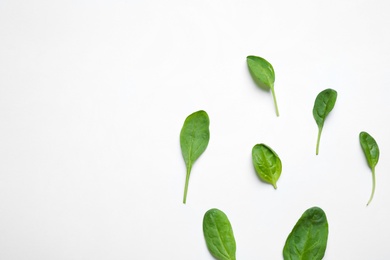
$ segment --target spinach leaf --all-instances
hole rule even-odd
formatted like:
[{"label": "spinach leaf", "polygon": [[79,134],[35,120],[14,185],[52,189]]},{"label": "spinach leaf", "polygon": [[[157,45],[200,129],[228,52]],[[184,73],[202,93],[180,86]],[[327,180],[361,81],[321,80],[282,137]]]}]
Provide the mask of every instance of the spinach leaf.
[{"label": "spinach leaf", "polygon": [[326,216],[323,210],[318,207],[312,207],[305,211],[292,230],[285,243],[283,250],[283,254],[284,260],[319,260],[323,258],[326,250],[328,235],[328,224]]},{"label": "spinach leaf", "polygon": [[261,87],[267,89],[271,89],[272,94],[277,116],[279,116],[279,112],[274,89],[275,74],[274,70],[271,64],[263,58],[256,56],[247,56],[247,64],[250,72],[256,83]]},{"label": "spinach leaf", "polygon": [[194,163],[206,149],[209,142],[210,135],[209,130],[209,119],[208,115],[205,111],[201,110],[193,113],[187,117],[181,130],[180,135],[180,142],[182,154],[186,165],[186,178],[184,191],[183,202],[185,205],[188,188],[189,179],[192,167]]},{"label": "spinach leaf", "polygon": [[316,155],[318,155],[319,151],[319,147],[321,135],[324,123],[325,120],[327,116],[332,110],[335,104],[337,97],[337,93],[335,90],[331,89],[325,89],[317,95],[314,105],[313,110],[313,115],[316,122],[318,126],[318,133],[316,149]]},{"label": "spinach leaf", "polygon": [[375,177],[375,166],[377,165],[379,158],[379,148],[374,138],[366,132],[362,131],[359,136],[360,142],[360,143],[366,158],[369,166],[371,168],[372,174],[372,179],[373,181],[372,186],[372,190],[370,198],[367,204],[367,207],[371,201],[372,200],[374,195],[376,182]]},{"label": "spinach leaf", "polygon": [[236,260],[236,244],[232,228],[230,223],[225,213],[218,209],[213,208],[207,211],[204,216],[203,221],[203,231],[207,247],[212,255],[219,260]]},{"label": "spinach leaf", "polygon": [[264,144],[256,144],[252,150],[252,159],[255,170],[259,178],[264,181],[273,185],[276,190],[277,186],[276,183],[281,175],[282,169],[282,164],[280,159],[278,155],[271,148]]}]

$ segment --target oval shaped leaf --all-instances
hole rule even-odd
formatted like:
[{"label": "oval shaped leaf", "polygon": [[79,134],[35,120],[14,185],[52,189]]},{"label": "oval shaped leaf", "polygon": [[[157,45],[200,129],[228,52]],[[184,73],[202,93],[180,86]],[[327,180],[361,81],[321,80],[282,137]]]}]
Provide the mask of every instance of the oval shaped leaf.
[{"label": "oval shaped leaf", "polygon": [[328,234],[328,224],[325,212],[320,207],[312,207],[305,211],[292,230],[285,243],[283,250],[283,255],[285,260],[320,260],[324,257],[327,244]]},{"label": "oval shaped leaf", "polygon": [[272,93],[275,107],[277,116],[279,116],[279,113],[275,94],[274,87],[275,78],[275,74],[274,70],[272,66],[268,61],[263,58],[256,56],[247,56],[247,64],[250,72],[255,81],[259,86],[263,88],[270,89]]},{"label": "oval shaped leaf", "polygon": [[236,244],[232,228],[230,222],[224,212],[218,209],[213,208],[207,211],[204,216],[203,221],[203,231],[207,247],[212,255],[217,259],[222,260],[236,260]]},{"label": "oval shaped leaf", "polygon": [[366,132],[362,131],[359,136],[361,146],[365,155],[368,164],[371,169],[372,175],[372,190],[370,198],[367,204],[368,206],[370,202],[371,202],[375,192],[376,181],[375,178],[375,166],[377,165],[379,158],[379,148],[374,138]]},{"label": "oval shaped leaf", "polygon": [[256,56],[254,56],[250,55],[252,56],[247,56],[247,64],[251,74],[259,85],[262,87],[271,89],[274,85],[275,78],[275,74],[274,70],[272,66],[268,61],[263,58]]},{"label": "oval shaped leaf", "polygon": [[280,159],[278,155],[271,148],[264,144],[256,144],[252,150],[252,159],[255,170],[259,178],[265,182],[269,183],[273,185],[276,190],[277,187],[276,183],[281,175],[282,169],[282,164]]},{"label": "oval shaped leaf", "polygon": [[337,97],[337,93],[335,90],[331,89],[326,89],[319,93],[316,98],[315,101],[313,109],[313,115],[316,122],[318,126],[318,133],[316,149],[316,155],[318,155],[319,151],[319,147],[321,135],[324,123],[327,116],[332,110],[334,107]]},{"label": "oval shaped leaf", "polygon": [[184,123],[180,133],[180,143],[182,154],[187,168],[185,186],[184,190],[183,203],[186,203],[186,199],[188,188],[189,179],[192,167],[194,163],[206,149],[209,142],[210,135],[209,128],[209,119],[208,115],[205,111],[201,110],[193,113],[187,117]]},{"label": "oval shaped leaf", "polygon": [[365,155],[368,164],[371,169],[375,168],[378,162],[379,158],[379,148],[374,138],[366,132],[362,131],[359,136],[361,146]]}]

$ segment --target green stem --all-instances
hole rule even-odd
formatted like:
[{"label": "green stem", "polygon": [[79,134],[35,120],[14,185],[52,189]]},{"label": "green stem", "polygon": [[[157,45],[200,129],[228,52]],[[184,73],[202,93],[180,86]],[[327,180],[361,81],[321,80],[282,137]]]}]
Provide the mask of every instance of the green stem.
[{"label": "green stem", "polygon": [[317,142],[316,147],[316,155],[318,155],[319,151],[319,147],[322,130],[322,127],[319,127],[318,132]]},{"label": "green stem", "polygon": [[275,107],[276,111],[276,114],[279,118],[279,112],[277,102],[275,93],[274,88],[273,86],[271,89],[272,94]]},{"label": "green stem", "polygon": [[376,185],[375,172],[375,168],[372,168],[372,182],[373,180],[372,186],[372,190],[370,198],[367,204],[367,207],[372,200],[374,195]]},{"label": "green stem", "polygon": [[186,178],[184,192],[183,200],[183,204],[186,204],[186,200],[188,188],[189,181],[191,169],[191,166],[187,166],[187,169]]}]

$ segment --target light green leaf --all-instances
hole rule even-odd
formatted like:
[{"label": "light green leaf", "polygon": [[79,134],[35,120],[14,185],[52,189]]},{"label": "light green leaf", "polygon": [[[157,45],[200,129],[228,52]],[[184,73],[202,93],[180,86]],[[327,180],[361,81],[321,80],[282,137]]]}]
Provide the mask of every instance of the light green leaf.
[{"label": "light green leaf", "polygon": [[278,155],[271,148],[264,144],[256,144],[252,150],[252,159],[255,170],[259,178],[265,182],[269,183],[273,185],[276,190],[277,187],[276,183],[281,175],[282,169],[282,164],[280,159]]},{"label": "light green leaf", "polygon": [[247,56],[247,64],[250,72],[255,81],[261,88],[270,89],[272,93],[275,107],[277,116],[279,116],[279,112],[277,103],[276,98],[274,87],[275,78],[275,74],[274,70],[272,66],[268,61],[263,58],[256,56]]},{"label": "light green leaf", "polygon": [[367,204],[368,206],[371,201],[372,201],[375,191],[376,182],[375,177],[375,168],[378,162],[380,151],[379,153],[379,148],[374,138],[366,132],[361,132],[359,136],[361,146],[365,155],[368,164],[371,169],[373,182],[372,183],[372,190],[370,198]]},{"label": "light green leaf", "polygon": [[184,190],[183,203],[186,203],[186,199],[187,195],[189,179],[192,167],[194,163],[206,149],[209,142],[210,135],[209,128],[209,119],[208,115],[205,111],[201,110],[193,113],[187,117],[184,123],[180,133],[180,142],[182,153],[187,169],[185,186]]},{"label": "light green leaf", "polygon": [[236,244],[231,224],[225,213],[218,209],[209,209],[205,214],[203,220],[203,231],[207,247],[212,255],[219,260],[236,260]]}]

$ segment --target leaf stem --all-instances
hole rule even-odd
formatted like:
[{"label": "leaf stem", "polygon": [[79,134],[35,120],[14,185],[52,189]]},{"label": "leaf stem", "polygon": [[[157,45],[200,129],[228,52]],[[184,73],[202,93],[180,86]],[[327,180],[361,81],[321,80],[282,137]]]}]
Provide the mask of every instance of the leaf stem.
[{"label": "leaf stem", "polygon": [[191,166],[187,166],[186,178],[184,192],[183,200],[183,204],[186,204],[186,200],[188,188],[189,181],[191,169]]},{"label": "leaf stem", "polygon": [[375,173],[375,169],[373,166],[372,171],[372,182],[373,180],[372,186],[372,190],[370,198],[367,204],[367,207],[372,200],[374,195],[376,184]]},{"label": "leaf stem", "polygon": [[324,128],[320,127],[318,129],[318,134],[316,148],[316,155],[320,154],[319,153],[319,149],[320,141],[322,130]]},{"label": "leaf stem", "polygon": [[279,118],[279,112],[277,102],[275,93],[274,88],[273,86],[271,89],[272,94],[275,107],[276,111],[276,114]]}]

